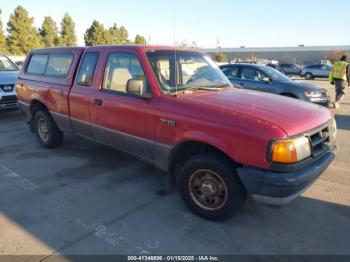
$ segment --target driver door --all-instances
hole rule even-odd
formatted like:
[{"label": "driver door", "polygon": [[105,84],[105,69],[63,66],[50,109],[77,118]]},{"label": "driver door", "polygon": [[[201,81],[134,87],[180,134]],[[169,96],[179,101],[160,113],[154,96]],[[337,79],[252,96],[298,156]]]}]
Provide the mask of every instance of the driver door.
[{"label": "driver door", "polygon": [[92,128],[96,141],[116,148],[148,161],[154,160],[155,122],[157,109],[157,100],[154,96],[147,99],[127,92],[127,84],[130,79],[139,80],[143,80],[146,90],[151,92],[148,81],[141,64],[136,53],[115,51],[104,54],[104,70],[102,82],[99,88],[95,89],[92,95],[93,103],[91,110],[91,114]]}]

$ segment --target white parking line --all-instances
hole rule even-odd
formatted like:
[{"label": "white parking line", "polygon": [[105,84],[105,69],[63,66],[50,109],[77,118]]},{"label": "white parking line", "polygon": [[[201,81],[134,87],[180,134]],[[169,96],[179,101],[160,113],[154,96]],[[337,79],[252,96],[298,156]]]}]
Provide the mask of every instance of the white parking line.
[{"label": "white parking line", "polygon": [[77,224],[86,230],[92,232],[94,236],[103,241],[114,249],[117,248],[121,249],[125,249],[126,247],[131,248],[127,250],[128,253],[146,255],[152,254],[152,251],[159,248],[161,244],[159,241],[148,240],[140,244],[133,247],[133,241],[132,241],[126,237],[122,236],[121,234],[111,230],[110,227],[103,224],[99,222],[86,223],[80,218],[76,218],[75,220]]},{"label": "white parking line", "polygon": [[9,179],[15,182],[17,186],[28,192],[40,193],[41,191],[41,187],[37,185],[13,171],[4,166],[1,166],[0,164],[0,178]]}]

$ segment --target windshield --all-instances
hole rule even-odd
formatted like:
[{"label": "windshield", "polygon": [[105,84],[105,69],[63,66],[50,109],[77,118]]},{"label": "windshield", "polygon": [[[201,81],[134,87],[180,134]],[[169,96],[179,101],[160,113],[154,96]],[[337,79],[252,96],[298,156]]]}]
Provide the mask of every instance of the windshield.
[{"label": "windshield", "polygon": [[183,51],[164,51],[159,50],[155,51],[151,51],[147,52],[147,55],[157,78],[161,85],[162,91],[165,93],[173,93],[177,91],[192,90],[203,88],[210,89],[224,88],[226,87],[230,88],[232,85],[216,64],[207,56],[199,52]]},{"label": "windshield", "polygon": [[293,81],[285,75],[280,72],[277,70],[273,68],[266,66],[263,68],[263,72],[272,80],[279,81]]},{"label": "windshield", "polygon": [[17,71],[18,69],[15,64],[6,57],[1,55],[0,56],[0,71]]}]

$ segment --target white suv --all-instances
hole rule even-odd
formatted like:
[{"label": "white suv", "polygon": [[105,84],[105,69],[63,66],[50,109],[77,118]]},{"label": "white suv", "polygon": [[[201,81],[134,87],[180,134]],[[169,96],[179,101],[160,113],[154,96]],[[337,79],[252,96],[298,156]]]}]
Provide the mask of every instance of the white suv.
[{"label": "white suv", "polygon": [[19,70],[17,66],[9,59],[5,56],[4,55],[0,55],[0,109],[17,107],[17,97],[15,88],[16,82],[19,72]]}]

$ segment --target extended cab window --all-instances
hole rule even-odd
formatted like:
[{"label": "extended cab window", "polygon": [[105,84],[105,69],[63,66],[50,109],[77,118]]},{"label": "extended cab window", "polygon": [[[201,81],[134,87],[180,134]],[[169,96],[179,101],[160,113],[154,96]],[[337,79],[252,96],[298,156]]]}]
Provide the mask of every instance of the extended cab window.
[{"label": "extended cab window", "polygon": [[107,90],[121,92],[126,93],[126,88],[128,81],[132,79],[137,80],[142,80],[147,91],[147,83],[145,75],[140,63],[136,55],[128,53],[112,53],[108,57],[104,74],[102,89]]},{"label": "extended cab window", "polygon": [[89,86],[91,85],[99,56],[99,54],[97,53],[86,53],[83,58],[82,63],[81,63],[77,78],[77,83],[78,85]]},{"label": "extended cab window", "polygon": [[48,58],[48,55],[32,55],[28,66],[27,68],[27,72],[33,74],[44,74]]},{"label": "extended cab window", "polygon": [[73,54],[50,54],[47,66],[45,73],[45,75],[49,76],[64,77],[68,74],[70,68],[73,61]]}]

